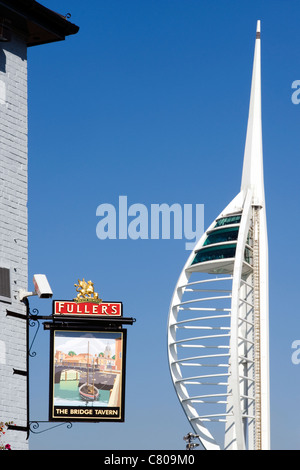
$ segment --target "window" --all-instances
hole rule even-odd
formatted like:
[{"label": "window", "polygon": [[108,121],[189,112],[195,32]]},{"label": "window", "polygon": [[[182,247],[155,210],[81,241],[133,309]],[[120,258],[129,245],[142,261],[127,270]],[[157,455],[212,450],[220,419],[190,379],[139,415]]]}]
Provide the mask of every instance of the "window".
[{"label": "window", "polygon": [[244,259],[248,264],[252,265],[252,254],[251,250],[249,250],[246,246],[244,254]]},{"label": "window", "polygon": [[210,233],[207,237],[203,245],[204,246],[212,244],[219,243],[227,241],[233,241],[237,240],[239,227],[233,227],[231,228],[219,229],[215,231]]},{"label": "window", "polygon": [[220,218],[222,219],[217,220],[215,227],[217,227],[225,225],[235,224],[240,223],[241,218],[241,214],[237,215],[236,215]]},{"label": "window", "polygon": [[235,256],[236,248],[236,244],[228,244],[230,245],[226,245],[214,247],[209,248],[201,249],[197,253],[192,263],[192,265],[197,263],[214,260],[228,258],[234,258]]},{"label": "window", "polygon": [[0,268],[0,300],[8,300],[11,298],[10,279],[10,270],[7,268]]}]

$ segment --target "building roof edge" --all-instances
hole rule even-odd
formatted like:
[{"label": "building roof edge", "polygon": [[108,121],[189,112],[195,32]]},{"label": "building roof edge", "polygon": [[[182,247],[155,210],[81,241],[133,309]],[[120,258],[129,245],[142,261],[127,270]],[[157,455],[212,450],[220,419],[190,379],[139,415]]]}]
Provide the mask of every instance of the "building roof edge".
[{"label": "building roof edge", "polygon": [[11,28],[15,30],[20,30],[25,38],[28,47],[56,41],[64,40],[66,36],[76,34],[79,30],[78,26],[70,22],[67,18],[68,15],[64,16],[46,7],[34,0],[0,0],[0,16],[11,22]]}]

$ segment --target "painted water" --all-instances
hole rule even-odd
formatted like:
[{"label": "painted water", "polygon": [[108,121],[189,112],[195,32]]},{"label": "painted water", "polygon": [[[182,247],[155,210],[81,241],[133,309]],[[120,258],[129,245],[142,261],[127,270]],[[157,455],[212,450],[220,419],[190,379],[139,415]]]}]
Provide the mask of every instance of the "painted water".
[{"label": "painted water", "polygon": [[99,390],[99,396],[97,400],[85,402],[85,401],[81,399],[79,392],[79,380],[75,379],[71,380],[70,379],[66,380],[62,380],[57,384],[55,384],[54,391],[54,406],[80,406],[99,407],[108,406],[110,394],[110,390]]}]

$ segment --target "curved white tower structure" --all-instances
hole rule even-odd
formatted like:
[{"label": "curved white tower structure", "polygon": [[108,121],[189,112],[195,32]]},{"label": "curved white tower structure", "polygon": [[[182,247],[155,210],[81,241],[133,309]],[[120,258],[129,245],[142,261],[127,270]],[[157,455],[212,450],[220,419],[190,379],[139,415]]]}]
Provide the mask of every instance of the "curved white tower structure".
[{"label": "curved white tower structure", "polygon": [[262,131],[261,120],[261,80],[260,21],[257,26],[250,103],[241,188],[239,193],[212,223],[199,241],[185,264],[174,291],[170,307],[168,325],[168,355],[171,375],[178,398],[191,425],[205,449],[266,450],[270,448],[269,401],[268,252],[263,172]]}]

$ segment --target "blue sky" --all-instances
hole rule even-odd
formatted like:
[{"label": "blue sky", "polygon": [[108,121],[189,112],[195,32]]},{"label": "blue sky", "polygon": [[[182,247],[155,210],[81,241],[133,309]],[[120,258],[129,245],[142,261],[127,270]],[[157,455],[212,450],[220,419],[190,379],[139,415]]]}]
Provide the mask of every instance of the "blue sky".
[{"label": "blue sky", "polygon": [[[128,326],[126,401],[126,423],[74,424],[70,430],[65,427],[30,436],[30,449],[184,449],[183,437],[190,429],[174,391],[167,363],[167,329],[168,309],[175,284],[188,255],[184,239],[100,240],[96,235],[97,222],[96,209],[100,204],[111,203],[117,208],[119,195],[127,195],[128,205],[139,203],[148,208],[153,204],[204,204],[205,228],[239,191],[248,112],[256,23],[259,18],[262,24],[262,96],[264,159],[270,259],[270,355],[271,377],[271,440],[273,449],[300,449],[299,401],[300,366],[292,363],[292,343],[300,338],[300,320],[297,267],[300,260],[299,252],[291,247],[291,229],[285,229],[292,222],[293,233],[299,232],[299,140],[300,106],[292,103],[292,82],[300,78],[299,33],[300,2],[289,0],[274,1],[132,0],[89,1],[45,0],[42,4],[62,14],[71,13],[70,21],[80,26],[79,33],[63,42],[36,47],[28,50],[29,126],[29,281],[35,273],[46,273],[56,299],[74,298],[74,282],[83,277],[92,279],[102,298],[123,301],[124,315],[136,318],[135,326]],[[48,417],[49,333],[40,328],[33,348],[38,354],[30,360],[31,420],[46,421]],[[41,315],[51,314],[51,301],[32,298],[30,302],[31,308],[37,307]]]}]

